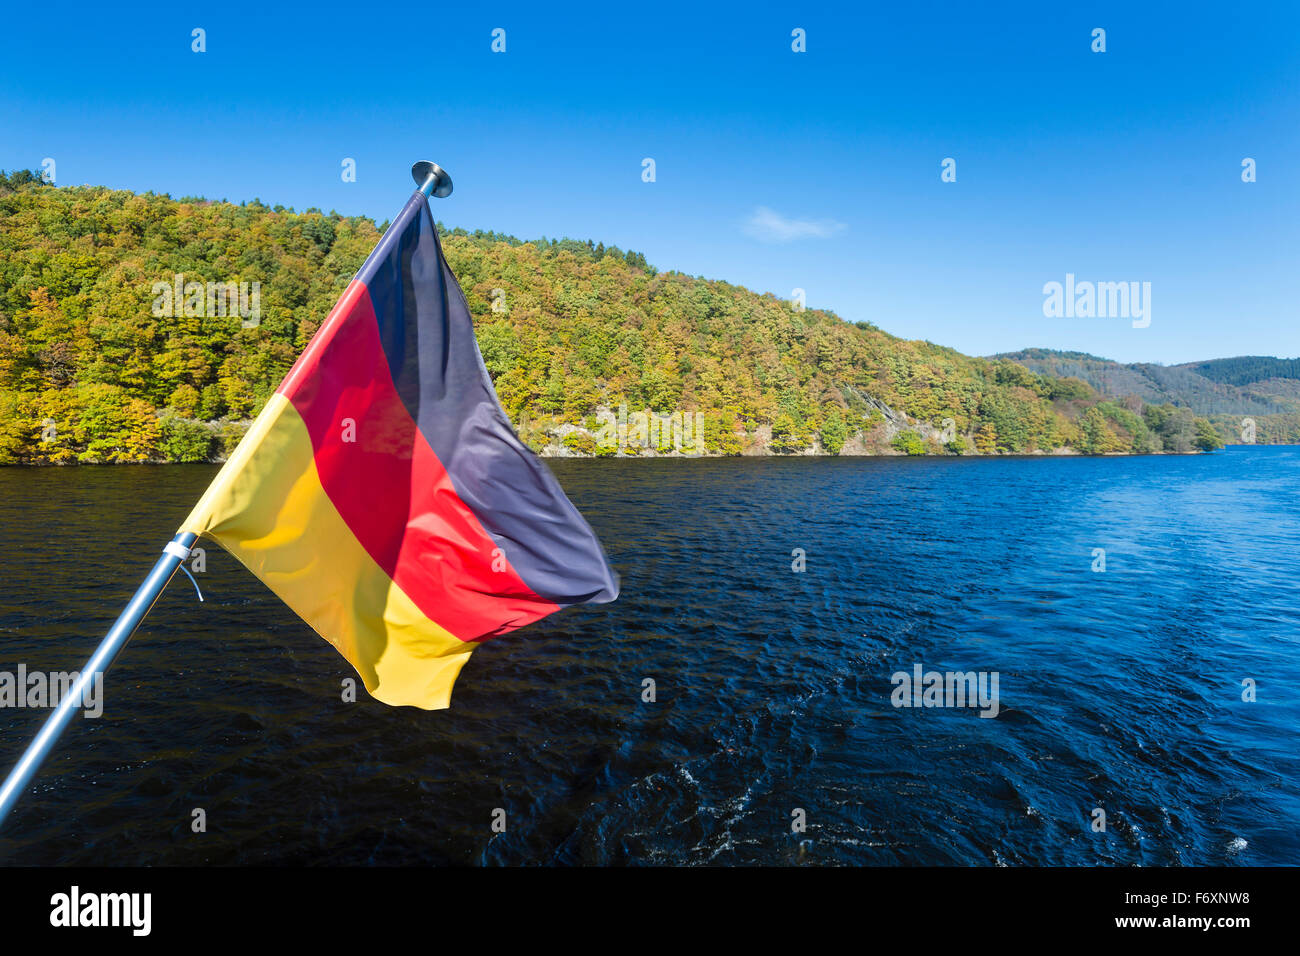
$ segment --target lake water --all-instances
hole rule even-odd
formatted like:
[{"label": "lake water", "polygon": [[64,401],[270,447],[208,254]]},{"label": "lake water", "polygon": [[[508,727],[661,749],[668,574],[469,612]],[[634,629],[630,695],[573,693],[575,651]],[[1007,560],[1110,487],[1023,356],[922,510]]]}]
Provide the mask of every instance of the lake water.
[{"label": "lake water", "polygon": [[[482,647],[463,671],[450,711],[429,712],[340,699],[350,667],[231,558],[210,546],[202,605],[179,574],[108,676],[104,717],[77,720],[0,835],[3,863],[154,864],[1295,864],[1300,861],[1300,587],[1300,448],[1251,447],[1206,456],[1137,458],[586,460],[549,463],[602,539],[623,583],[618,603],[570,610]],[[0,671],[78,669],[216,469],[204,465],[0,471]],[[975,708],[895,708],[892,674],[923,670],[997,672],[999,715],[983,719]],[[40,710],[0,709],[0,763],[6,772],[45,716]],[[193,809],[205,810],[207,833],[191,832]],[[1106,812],[1106,831],[1092,831],[1095,808]],[[644,680],[655,681],[656,702],[642,701]],[[1244,680],[1255,681],[1256,701],[1242,701]],[[491,828],[496,809],[505,810],[505,833]]]}]

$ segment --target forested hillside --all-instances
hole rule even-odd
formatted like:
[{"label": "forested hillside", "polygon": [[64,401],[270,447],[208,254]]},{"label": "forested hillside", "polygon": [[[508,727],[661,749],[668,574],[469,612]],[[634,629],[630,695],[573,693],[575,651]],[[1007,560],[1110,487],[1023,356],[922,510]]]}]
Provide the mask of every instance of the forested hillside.
[{"label": "forested hillside", "polygon": [[1111,399],[1135,398],[1145,403],[1171,404],[1207,417],[1227,443],[1239,443],[1248,423],[1253,429],[1258,443],[1300,443],[1300,359],[1246,356],[1167,366],[1145,363],[1124,364],[1083,353],[1036,349],[1028,349],[994,357],[1011,359],[1040,374],[1077,376]]},{"label": "forested hillside", "polygon": [[[504,407],[533,448],[559,454],[614,454],[596,438],[607,408],[700,413],[708,454],[902,453],[923,454],[1186,452],[1220,444],[1209,423],[1184,409],[1106,400],[1082,379],[1035,373],[1017,362],[969,357],[932,343],[900,340],[865,322],[851,324],[824,310],[797,311],[789,302],[722,282],[654,270],[641,255],[586,241],[536,240],[444,229],[444,249],[474,311],[480,345]],[[229,453],[383,231],[369,219],[267,206],[256,200],[239,204],[85,187],[49,187],[26,171],[0,177],[0,463],[44,463],[215,460]],[[212,307],[216,288],[258,285],[258,315]]]}]

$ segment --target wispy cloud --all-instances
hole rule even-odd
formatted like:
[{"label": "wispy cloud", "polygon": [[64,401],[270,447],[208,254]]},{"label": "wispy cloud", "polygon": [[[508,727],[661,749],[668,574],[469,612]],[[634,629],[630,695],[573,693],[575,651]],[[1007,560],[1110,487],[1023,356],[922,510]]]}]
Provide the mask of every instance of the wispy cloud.
[{"label": "wispy cloud", "polygon": [[827,238],[840,232],[847,228],[844,223],[833,220],[802,220],[788,218],[767,207],[758,207],[749,219],[743,224],[743,231],[751,237],[768,242],[785,242],[813,238]]}]

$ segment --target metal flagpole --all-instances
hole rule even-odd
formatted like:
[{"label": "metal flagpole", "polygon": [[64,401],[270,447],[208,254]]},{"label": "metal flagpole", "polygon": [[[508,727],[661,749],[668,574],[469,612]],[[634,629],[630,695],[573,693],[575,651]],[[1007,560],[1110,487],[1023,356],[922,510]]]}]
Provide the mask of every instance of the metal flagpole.
[{"label": "metal flagpole", "polygon": [[440,167],[436,164],[428,161],[419,161],[413,165],[411,172],[413,178],[422,193],[427,197],[434,198],[444,198],[452,192],[453,188],[451,177]]},{"label": "metal flagpole", "polygon": [[163,553],[69,689],[9,774],[0,790],[0,826],[21,796],[78,709],[84,705],[85,693],[97,675],[103,674],[110,666],[154,604],[177,569],[188,556],[198,535],[182,531],[169,543]]},{"label": "metal flagpole", "polygon": [[[188,557],[198,535],[182,531],[169,543],[154,567],[43,726],[9,774],[0,790],[0,826],[4,821],[77,711],[84,703],[85,693],[97,676],[108,669],[160,595],[175,572]],[[420,192],[427,197],[444,198],[452,192],[452,178],[436,164],[421,160],[413,165],[411,172]]]}]

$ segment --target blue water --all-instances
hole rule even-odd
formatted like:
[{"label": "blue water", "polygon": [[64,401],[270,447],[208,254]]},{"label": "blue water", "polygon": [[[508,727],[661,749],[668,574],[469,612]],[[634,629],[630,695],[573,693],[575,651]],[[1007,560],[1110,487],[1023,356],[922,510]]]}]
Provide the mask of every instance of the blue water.
[{"label": "blue water", "polygon": [[[1300,448],[1246,447],[1208,456],[1143,458],[638,460],[552,462],[561,482],[604,541],[624,587],[616,605],[571,610],[481,648],[464,671],[449,711],[431,713],[339,699],[348,666],[230,557],[210,548],[202,605],[179,576],[109,676],[104,717],[77,721],[0,838],[4,863],[767,864],[1294,864],[1300,861],[1300,673],[1297,566],[1300,549]],[[0,670],[78,667],[214,471],[205,465],[0,471]],[[970,708],[894,708],[891,674],[924,670],[997,672],[1001,712],[991,720]],[[41,712],[0,709],[0,763],[9,766],[38,725]],[[207,833],[191,832],[193,809],[206,811]],[[1106,811],[1106,832],[1092,832],[1093,809]],[[641,701],[645,679],[655,681],[656,702]],[[1242,701],[1244,679],[1255,681],[1257,700]],[[795,548],[806,552],[806,571],[792,571]],[[791,832],[794,811],[804,811],[806,831]],[[1094,571],[1094,548],[1105,549],[1105,572]],[[505,810],[505,833],[491,828],[496,809]]]}]

